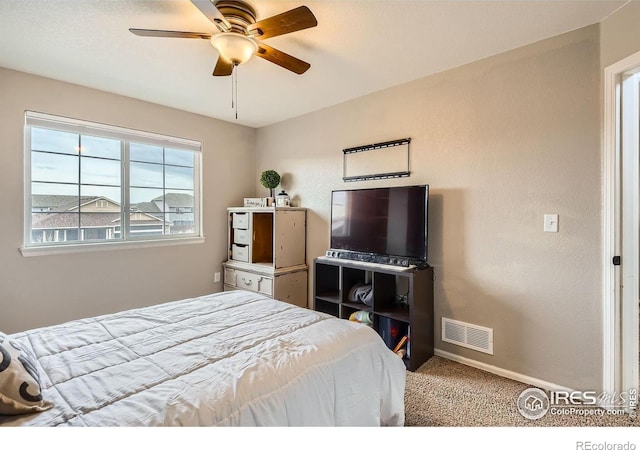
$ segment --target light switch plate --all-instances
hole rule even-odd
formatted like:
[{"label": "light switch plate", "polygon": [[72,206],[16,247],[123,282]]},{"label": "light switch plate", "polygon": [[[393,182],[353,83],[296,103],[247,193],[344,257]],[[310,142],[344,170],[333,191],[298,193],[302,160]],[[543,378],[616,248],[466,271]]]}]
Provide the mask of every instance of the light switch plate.
[{"label": "light switch plate", "polygon": [[214,281],[215,283],[220,282],[221,276],[220,272],[216,272],[215,274],[214,272]]},{"label": "light switch plate", "polygon": [[544,231],[547,232],[558,232],[558,214],[545,214],[544,217]]}]

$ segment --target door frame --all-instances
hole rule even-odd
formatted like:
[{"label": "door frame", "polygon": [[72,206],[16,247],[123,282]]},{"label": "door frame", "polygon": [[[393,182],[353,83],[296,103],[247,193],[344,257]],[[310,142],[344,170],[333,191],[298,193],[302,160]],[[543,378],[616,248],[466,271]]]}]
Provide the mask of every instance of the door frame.
[{"label": "door frame", "polygon": [[[638,185],[639,171],[639,143],[640,106],[639,102],[640,88],[640,51],[606,68],[604,72],[603,184],[603,256],[603,392],[612,394],[629,393],[631,389],[638,390],[638,367],[639,363],[638,344],[638,309],[640,256],[639,251],[639,232],[640,194]],[[612,260],[615,255],[622,255],[622,265],[614,266]],[[622,97],[623,90],[632,94]],[[633,231],[625,234],[624,229]]]}]

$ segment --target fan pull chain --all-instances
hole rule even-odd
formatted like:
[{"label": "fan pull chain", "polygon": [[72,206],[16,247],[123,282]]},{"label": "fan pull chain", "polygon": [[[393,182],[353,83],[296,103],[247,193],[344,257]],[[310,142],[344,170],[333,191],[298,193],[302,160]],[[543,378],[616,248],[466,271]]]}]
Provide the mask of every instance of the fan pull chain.
[{"label": "fan pull chain", "polygon": [[232,71],[232,87],[232,107],[235,111],[235,116],[236,120],[238,119],[237,104],[238,106],[237,95],[237,69],[238,65],[234,63]]}]

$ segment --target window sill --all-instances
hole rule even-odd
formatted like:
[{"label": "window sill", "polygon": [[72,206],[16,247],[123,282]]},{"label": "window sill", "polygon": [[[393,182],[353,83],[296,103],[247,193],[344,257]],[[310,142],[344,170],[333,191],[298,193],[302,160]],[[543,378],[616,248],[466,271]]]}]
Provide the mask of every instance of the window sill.
[{"label": "window sill", "polygon": [[54,255],[74,253],[83,253],[101,251],[119,250],[141,248],[170,246],[192,244],[200,244],[205,242],[205,237],[190,237],[188,238],[178,238],[137,241],[94,243],[58,245],[52,246],[44,246],[22,247],[19,250],[23,257]]}]

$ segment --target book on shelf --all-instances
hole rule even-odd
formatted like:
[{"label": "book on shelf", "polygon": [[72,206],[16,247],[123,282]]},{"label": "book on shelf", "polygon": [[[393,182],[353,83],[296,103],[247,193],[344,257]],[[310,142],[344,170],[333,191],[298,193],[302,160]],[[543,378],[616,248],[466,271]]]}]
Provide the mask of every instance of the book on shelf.
[{"label": "book on shelf", "polygon": [[395,347],[394,346],[393,352],[396,353],[404,347],[408,340],[408,336],[406,334],[405,337],[404,335]]}]

